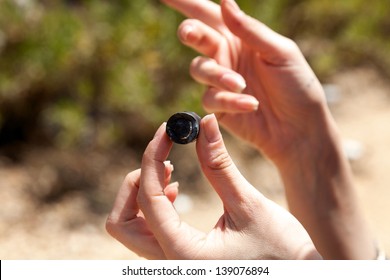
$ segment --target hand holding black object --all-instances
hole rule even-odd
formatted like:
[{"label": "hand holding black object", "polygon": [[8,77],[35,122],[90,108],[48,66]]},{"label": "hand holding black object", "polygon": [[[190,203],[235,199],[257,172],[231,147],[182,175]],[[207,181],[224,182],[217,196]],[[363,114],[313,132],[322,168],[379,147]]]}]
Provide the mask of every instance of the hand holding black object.
[{"label": "hand holding black object", "polygon": [[120,189],[112,211],[107,221],[107,229],[110,234],[140,256],[153,259],[291,259],[320,258],[304,228],[290,213],[266,198],[244,178],[233,162],[226,149],[214,114],[203,117],[200,125],[201,129],[196,145],[198,159],[204,174],[220,198],[223,204],[223,212],[215,227],[208,232],[203,232],[182,221],[172,203],[178,195],[178,185],[170,182],[173,167],[167,160],[172,144],[166,133],[165,123],[160,127],[146,149],[143,156],[141,169],[129,173]]}]

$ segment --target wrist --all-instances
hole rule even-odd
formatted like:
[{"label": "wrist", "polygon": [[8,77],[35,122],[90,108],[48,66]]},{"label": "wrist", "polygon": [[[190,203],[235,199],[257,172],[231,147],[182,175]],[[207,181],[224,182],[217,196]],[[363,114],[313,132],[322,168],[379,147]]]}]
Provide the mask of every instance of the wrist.
[{"label": "wrist", "polygon": [[295,145],[295,149],[289,153],[289,156],[285,156],[283,160],[274,161],[279,171],[286,190],[289,206],[294,208],[292,211],[297,211],[295,208],[302,209],[301,205],[295,206],[303,201],[307,207],[311,208],[312,214],[322,218],[329,215],[329,212],[339,207],[344,207],[343,203],[350,201],[355,202],[352,173],[349,164],[342,147],[341,138],[336,128],[331,123],[309,139]]},{"label": "wrist", "polygon": [[342,147],[341,138],[336,128],[330,123],[318,137],[307,141],[301,145],[296,145],[296,149],[282,161],[276,162],[285,187],[287,201],[291,212],[304,226],[310,235],[316,247],[323,257],[329,259],[357,259],[372,258],[375,252],[372,243],[372,236],[359,206],[358,200],[354,186],[352,172]]}]

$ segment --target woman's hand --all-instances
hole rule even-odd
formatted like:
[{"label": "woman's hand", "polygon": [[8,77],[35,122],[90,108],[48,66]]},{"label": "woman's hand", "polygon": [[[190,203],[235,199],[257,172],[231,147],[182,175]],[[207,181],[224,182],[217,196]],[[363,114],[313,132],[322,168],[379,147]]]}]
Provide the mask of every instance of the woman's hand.
[{"label": "woman's hand", "polygon": [[307,150],[308,142],[317,140],[321,125],[328,122],[328,113],[322,87],[297,46],[293,41],[273,31],[260,22],[248,16],[241,11],[233,0],[222,0],[220,6],[208,0],[164,0],[162,1],[190,18],[184,21],[178,29],[179,40],[207,57],[196,57],[191,64],[190,71],[194,79],[208,86],[203,98],[204,107],[207,111],[216,113],[221,124],[232,133],[255,146],[275,162],[284,161],[286,153],[296,153],[298,149]]},{"label": "woman's hand", "polygon": [[322,87],[297,46],[293,41],[273,31],[260,22],[244,14],[233,0],[221,0],[220,6],[209,0],[161,0],[188,17],[179,27],[178,34],[181,41],[205,56],[194,58],[190,71],[195,80],[208,86],[203,98],[205,110],[217,113],[220,122],[227,130],[258,148],[275,163],[283,180],[290,211],[304,225],[322,256],[333,259],[366,259],[375,258],[376,252],[372,235],[359,207],[353,183],[351,171],[342,149],[341,139],[333,119],[327,107]]},{"label": "woman's hand", "polygon": [[198,158],[204,173],[224,204],[224,212],[212,230],[206,234],[181,221],[172,203],[175,199],[178,191],[176,183],[170,183],[172,167],[170,163],[166,161],[172,144],[165,132],[165,124],[159,128],[154,138],[147,147],[143,157],[141,169],[131,172],[126,178],[119,192],[106,226],[109,233],[134,252],[143,257],[153,259],[295,259],[320,258],[310,238],[299,222],[284,209],[267,199],[245,180],[236,167],[226,150],[214,115],[209,115],[202,120],[200,134],[196,144]]}]

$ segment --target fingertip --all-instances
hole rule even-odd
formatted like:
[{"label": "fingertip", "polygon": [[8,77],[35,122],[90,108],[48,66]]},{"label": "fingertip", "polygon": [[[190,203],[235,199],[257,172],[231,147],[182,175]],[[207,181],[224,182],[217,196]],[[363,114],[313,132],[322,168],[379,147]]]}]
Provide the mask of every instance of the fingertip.
[{"label": "fingertip", "polygon": [[224,91],[219,90],[214,88],[209,88],[203,96],[202,101],[203,106],[207,112],[234,113],[251,113],[257,111],[261,102],[253,96],[248,94],[242,93],[239,94],[234,92]]},{"label": "fingertip", "polygon": [[167,134],[166,131],[167,122],[163,122],[159,127],[156,132],[151,142],[154,141],[162,142],[160,143],[163,144],[167,145],[172,144],[172,143]]},{"label": "fingertip", "polygon": [[209,114],[204,117],[202,121],[202,127],[201,131],[203,131],[205,139],[208,143],[214,143],[222,139],[222,136],[220,132],[218,122],[216,118],[215,114]]},{"label": "fingertip", "polygon": [[164,164],[166,168],[166,172],[169,173],[173,172],[174,171],[174,167],[170,160],[166,160],[165,162],[164,160]]},{"label": "fingertip", "polygon": [[223,143],[222,136],[219,130],[218,123],[215,114],[209,114],[204,116],[201,122],[200,130],[200,134],[196,143],[196,148],[199,161],[202,167],[205,168],[211,165],[210,162],[214,161],[216,151],[220,152],[220,148],[224,146]]},{"label": "fingertip", "polygon": [[221,34],[217,31],[198,19],[192,18],[183,21],[178,28],[177,35],[180,41],[185,45],[204,55],[210,57],[214,56],[223,38]]},{"label": "fingertip", "polygon": [[245,79],[240,75],[241,74],[236,73],[229,72],[224,74],[223,75],[220,80],[220,82],[226,86],[228,90],[229,89],[233,91],[233,92],[240,93],[247,87]]},{"label": "fingertip", "polygon": [[166,133],[166,122],[163,122],[157,130],[153,138],[149,143],[144,152],[142,160],[142,169],[152,167],[154,167],[157,162],[162,164],[165,170],[164,160],[165,162],[173,144]]},{"label": "fingertip", "polygon": [[178,30],[178,34],[177,32],[179,38],[183,43],[187,43],[191,37],[194,33],[195,28],[193,24],[191,24],[190,20],[186,20],[179,26]]},{"label": "fingertip", "polygon": [[260,103],[255,97],[250,95],[245,94],[241,94],[237,97],[236,101],[238,109],[239,107],[242,111],[247,112],[254,112],[258,110]]},{"label": "fingertip", "polygon": [[159,127],[156,132],[154,136],[154,138],[155,138],[162,135],[163,133],[164,131],[165,133],[166,128],[166,124],[168,123],[164,122],[159,126]]},{"label": "fingertip", "polygon": [[238,17],[245,14],[240,8],[237,3],[233,0],[222,0],[221,3],[221,7],[223,16],[229,15],[227,16],[233,16]]}]

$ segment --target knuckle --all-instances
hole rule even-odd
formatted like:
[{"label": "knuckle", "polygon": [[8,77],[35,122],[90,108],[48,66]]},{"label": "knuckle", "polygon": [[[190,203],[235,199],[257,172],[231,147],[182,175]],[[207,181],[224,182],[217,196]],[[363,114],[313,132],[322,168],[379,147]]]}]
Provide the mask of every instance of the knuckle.
[{"label": "knuckle", "polygon": [[162,191],[158,193],[152,194],[140,190],[136,198],[136,202],[140,210],[143,211],[146,209],[150,208],[150,207],[155,201],[156,197],[163,196],[165,196],[164,192]]},{"label": "knuckle", "polygon": [[226,150],[219,148],[221,149],[214,150],[214,152],[210,154],[210,156],[207,163],[207,167],[212,170],[214,171],[218,171],[225,170],[229,168],[233,165],[233,162],[230,156],[226,151]]}]

